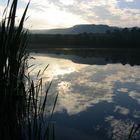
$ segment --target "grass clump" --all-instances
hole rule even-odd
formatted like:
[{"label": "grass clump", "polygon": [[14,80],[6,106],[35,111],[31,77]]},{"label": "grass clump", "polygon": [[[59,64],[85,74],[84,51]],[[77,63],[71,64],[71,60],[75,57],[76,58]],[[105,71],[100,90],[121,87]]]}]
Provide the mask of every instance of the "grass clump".
[{"label": "grass clump", "polygon": [[[28,63],[29,56],[27,52],[26,53],[26,49],[28,42],[28,31],[23,28],[24,23],[26,15],[30,2],[29,1],[25,9],[18,25],[15,24],[16,20],[16,16],[18,0],[11,0],[13,1],[8,0],[7,5],[3,13],[2,19],[0,23],[0,91],[1,95],[0,96],[0,139],[7,140],[45,140],[50,138],[49,134],[49,130],[50,122],[44,124],[45,118],[44,112],[46,106],[45,106],[47,99],[47,94],[49,90],[50,85],[46,91],[46,94],[43,101],[41,101],[39,95],[42,91],[42,79],[39,79],[36,83],[29,78],[31,77],[25,75],[28,68]],[[52,115],[54,110],[55,104],[54,105],[52,111]],[[56,103],[57,98],[56,96],[55,102]]]}]

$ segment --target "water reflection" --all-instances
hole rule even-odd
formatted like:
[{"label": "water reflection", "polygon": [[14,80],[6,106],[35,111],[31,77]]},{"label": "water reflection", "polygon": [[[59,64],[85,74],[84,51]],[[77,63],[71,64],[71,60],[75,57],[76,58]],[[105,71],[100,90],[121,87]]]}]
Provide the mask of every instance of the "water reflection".
[{"label": "water reflection", "polygon": [[114,112],[115,112],[119,113],[123,115],[127,115],[131,112],[130,111],[128,108],[122,107],[118,105],[117,105],[114,110]]},{"label": "water reflection", "polygon": [[[56,56],[69,59],[76,63],[87,64],[91,64],[104,65],[109,63],[110,64],[116,63],[129,64],[133,66],[134,65],[140,65],[140,54],[139,56],[140,50],[138,49],[139,50],[133,49],[128,49],[130,48],[125,49],[121,49],[113,48],[115,49],[107,48],[90,48],[84,47],[86,48],[61,48],[47,49],[46,51],[50,53],[56,54],[60,54]],[[42,50],[38,50],[38,52],[42,52]],[[65,53],[67,55],[65,58]],[[44,49],[43,52],[45,51]],[[64,55],[62,55],[63,53]]]},{"label": "water reflection", "polygon": [[[140,71],[140,67],[138,66],[131,67],[130,65],[115,64],[99,65],[75,64],[71,60],[59,58],[59,56],[55,57],[53,55],[50,57],[46,55],[34,55],[36,58],[35,64],[42,64],[39,68],[45,67],[46,64],[50,63],[49,69],[45,73],[44,77],[53,77],[53,83],[51,88],[50,93],[55,93],[59,92],[59,96],[56,107],[54,117],[55,122],[56,120],[56,131],[57,139],[66,140],[78,140],[87,139],[108,140],[112,139],[115,140],[119,140],[126,139],[131,128],[133,123],[139,123],[140,119],[140,77],[139,79]],[[136,139],[140,139],[140,133],[136,135]],[[74,135],[70,133],[76,134]]]},{"label": "water reflection", "polygon": [[[110,117],[106,117],[105,120],[107,122],[110,124],[110,128],[108,130],[108,136],[112,137],[111,138],[111,139],[116,140],[123,140],[121,139],[125,140],[125,139],[127,140],[128,138],[129,133],[131,128],[132,128],[133,122],[129,121],[131,120],[125,119],[127,120],[116,119],[112,116],[108,116]],[[136,139],[140,139],[137,137],[139,137],[137,133],[135,137]]]},{"label": "water reflection", "polygon": [[49,77],[51,77],[49,76],[56,78],[60,75],[70,74],[70,73],[78,71],[82,68],[86,66],[87,65],[84,65],[76,64],[72,62],[69,60],[65,59],[61,59],[61,55],[60,57],[56,55],[50,54],[52,55],[46,54],[32,54],[32,55],[35,59],[34,61],[34,59],[30,61],[31,64],[35,64],[36,67],[34,71],[33,72],[34,75],[38,73],[37,72],[41,69],[44,69],[48,64],[50,65],[47,70],[44,75],[45,77],[48,73]]}]

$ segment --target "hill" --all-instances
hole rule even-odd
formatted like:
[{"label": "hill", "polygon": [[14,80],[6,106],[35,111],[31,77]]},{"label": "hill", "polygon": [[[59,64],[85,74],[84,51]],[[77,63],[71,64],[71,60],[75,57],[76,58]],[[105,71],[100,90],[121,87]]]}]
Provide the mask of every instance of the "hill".
[{"label": "hill", "polygon": [[33,30],[30,32],[37,34],[74,34],[89,33],[106,33],[108,31],[113,31],[115,29],[121,29],[117,27],[112,27],[107,25],[103,25],[87,24],[82,24],[80,25],[76,25],[72,27],[68,28],[63,28],[44,30]]}]

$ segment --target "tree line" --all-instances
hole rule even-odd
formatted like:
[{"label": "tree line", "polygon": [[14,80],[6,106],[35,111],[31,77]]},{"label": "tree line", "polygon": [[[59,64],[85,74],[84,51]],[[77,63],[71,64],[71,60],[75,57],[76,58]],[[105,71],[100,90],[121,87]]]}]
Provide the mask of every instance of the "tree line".
[{"label": "tree line", "polygon": [[117,29],[116,29],[113,31],[108,30],[106,33],[90,33],[72,34],[57,34],[53,35],[49,34],[31,34],[30,37],[30,43],[34,44],[38,44],[57,45],[66,45],[72,47],[79,47],[83,46],[94,47],[108,48],[112,47],[121,48],[139,48],[140,44],[140,28],[132,27],[134,28],[125,28],[121,30]]}]

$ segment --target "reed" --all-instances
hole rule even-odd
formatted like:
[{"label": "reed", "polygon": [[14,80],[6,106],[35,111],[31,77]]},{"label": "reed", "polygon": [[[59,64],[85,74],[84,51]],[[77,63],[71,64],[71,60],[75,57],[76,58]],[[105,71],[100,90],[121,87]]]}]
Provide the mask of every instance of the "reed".
[{"label": "reed", "polygon": [[128,140],[134,140],[137,132],[138,132],[140,128],[140,124],[136,125],[135,122],[130,130],[129,137],[128,135]]},{"label": "reed", "polygon": [[[7,140],[45,140],[50,138],[50,132],[49,134],[50,129],[51,119],[46,124],[45,120],[46,116],[45,111],[48,92],[51,85],[51,83],[47,89],[43,102],[39,96],[42,92],[42,79],[40,78],[36,83],[32,81],[29,75],[26,75],[26,71],[28,70],[28,64],[29,56],[27,52],[26,53],[26,49],[28,42],[28,31],[23,28],[24,23],[26,15],[30,2],[30,0],[25,8],[25,9],[18,25],[15,24],[16,20],[16,16],[18,0],[11,0],[13,1],[8,0],[6,8],[4,10],[2,20],[0,23],[0,94],[1,92],[0,99],[0,139]],[[57,94],[54,105],[52,109],[51,118],[53,113],[58,95]]]},{"label": "reed", "polygon": [[54,126],[51,120],[53,115],[56,103],[58,97],[58,93],[56,96],[51,110],[50,109],[48,113],[46,113],[47,107],[46,103],[47,103],[49,89],[50,89],[52,82],[49,83],[49,85],[46,90],[44,95],[42,83],[42,78],[40,78],[39,73],[44,73],[40,70],[37,75],[38,80],[36,81],[31,80],[30,76],[29,74],[27,78],[26,76],[26,84],[28,85],[26,89],[27,98],[26,101],[26,118],[25,116],[21,123],[22,129],[22,137],[26,138],[28,140],[47,140],[54,139]]}]

